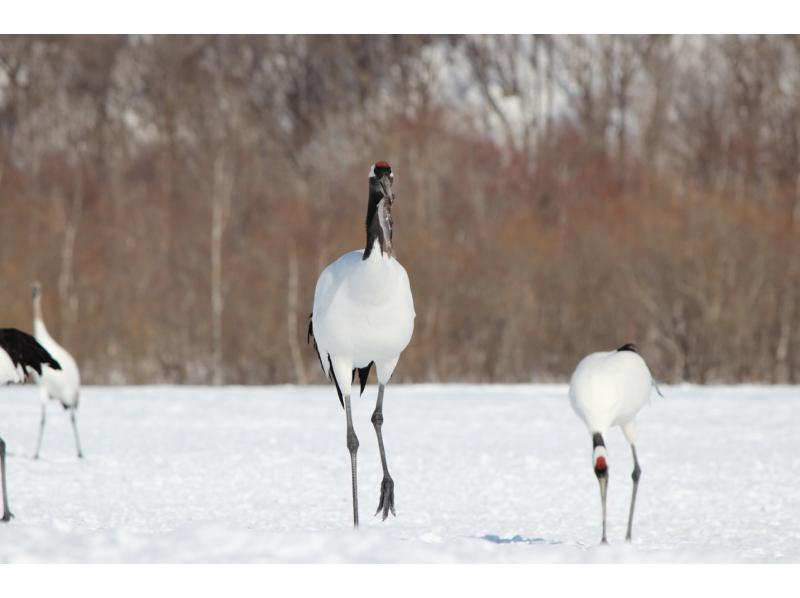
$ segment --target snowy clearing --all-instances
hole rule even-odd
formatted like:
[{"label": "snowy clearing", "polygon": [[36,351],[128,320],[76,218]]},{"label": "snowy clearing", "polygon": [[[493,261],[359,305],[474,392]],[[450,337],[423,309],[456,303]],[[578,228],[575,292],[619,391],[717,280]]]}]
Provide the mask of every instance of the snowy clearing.
[{"label": "snowy clearing", "polygon": [[591,464],[591,439],[570,408],[565,385],[389,385],[386,396],[384,432],[398,515],[383,522],[372,516],[378,501],[381,473],[376,439],[370,421],[377,388],[370,384],[362,398],[354,400],[354,419],[359,441],[359,491],[362,525],[357,533],[351,529],[350,483],[344,416],[332,387],[85,387],[78,415],[86,459],[77,461],[68,418],[57,405],[50,405],[41,460],[33,460],[39,416],[39,398],[34,386],[0,388],[0,434],[7,442],[10,507],[16,518],[0,528],[0,562],[637,562],[800,561],[800,389],[795,387],[664,387],[665,400],[655,396],[638,418],[642,472],[632,546],[623,543],[631,486],[631,454],[619,430],[606,438],[610,455],[609,546],[600,546],[599,495]]}]

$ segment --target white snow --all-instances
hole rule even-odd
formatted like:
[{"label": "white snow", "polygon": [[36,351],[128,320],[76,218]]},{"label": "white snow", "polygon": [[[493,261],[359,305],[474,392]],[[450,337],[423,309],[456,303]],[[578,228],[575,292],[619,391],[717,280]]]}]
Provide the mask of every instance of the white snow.
[{"label": "white snow", "polygon": [[378,502],[381,473],[376,440],[370,421],[377,387],[369,385],[363,398],[353,400],[355,425],[360,440],[359,475],[362,528],[351,530],[350,481],[344,417],[333,387],[88,387],[83,390],[78,415],[86,459],[76,460],[68,417],[56,406],[50,406],[41,460],[33,461],[40,402],[35,387],[0,388],[0,435],[7,441],[10,508],[17,518],[0,527],[0,562],[634,562],[800,561],[800,389],[793,387],[664,387],[665,399],[654,398],[638,417],[638,449],[643,471],[637,504],[633,546],[623,543],[631,487],[629,450],[619,430],[609,434],[609,546],[600,546],[599,495],[591,464],[591,438],[570,408],[565,385],[388,385],[384,409],[384,433],[398,516],[383,523],[371,515]]}]

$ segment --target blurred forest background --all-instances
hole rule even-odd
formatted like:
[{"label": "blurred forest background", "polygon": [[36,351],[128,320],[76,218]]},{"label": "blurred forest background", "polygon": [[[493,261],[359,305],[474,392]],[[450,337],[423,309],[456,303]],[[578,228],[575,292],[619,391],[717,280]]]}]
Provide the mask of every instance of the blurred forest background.
[{"label": "blurred forest background", "polygon": [[43,282],[45,318],[52,334],[77,357],[86,383],[321,383],[322,375],[305,335],[317,276],[342,252],[363,247],[368,169],[377,158],[389,161],[396,171],[395,250],[410,274],[417,312],[415,333],[394,377],[401,381],[520,381],[565,379],[583,354],[635,341],[660,380],[799,382],[800,369],[800,37],[529,36],[266,36],[262,37],[2,36],[0,40],[0,302],[3,325],[31,330],[30,283]]}]

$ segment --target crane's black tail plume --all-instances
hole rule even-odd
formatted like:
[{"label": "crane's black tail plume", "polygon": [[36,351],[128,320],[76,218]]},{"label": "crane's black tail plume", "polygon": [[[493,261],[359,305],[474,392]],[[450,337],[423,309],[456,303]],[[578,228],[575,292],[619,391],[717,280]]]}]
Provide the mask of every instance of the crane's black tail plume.
[{"label": "crane's black tail plume", "polygon": [[40,375],[42,374],[42,365],[46,365],[58,370],[62,369],[60,365],[30,334],[12,328],[0,329],[0,345],[9,355],[15,368],[21,366],[26,373],[33,371]]},{"label": "crane's black tail plume", "polygon": [[358,372],[360,387],[360,394],[363,395],[364,390],[367,383],[368,377],[371,369],[375,362],[370,362],[366,367],[362,368],[357,368],[353,370],[353,381],[355,378],[355,374],[357,370]]}]

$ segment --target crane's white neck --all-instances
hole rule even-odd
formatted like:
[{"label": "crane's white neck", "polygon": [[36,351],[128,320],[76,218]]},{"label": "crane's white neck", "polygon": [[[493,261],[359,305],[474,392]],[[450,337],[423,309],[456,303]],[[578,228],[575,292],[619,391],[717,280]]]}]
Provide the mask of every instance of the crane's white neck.
[{"label": "crane's white neck", "polygon": [[34,320],[33,325],[34,333],[34,337],[38,339],[43,338],[48,338],[50,337],[43,319],[41,303],[41,295],[39,294],[33,298],[33,304]]}]

